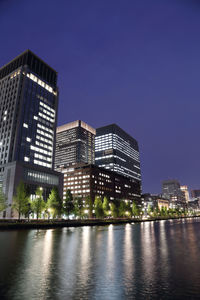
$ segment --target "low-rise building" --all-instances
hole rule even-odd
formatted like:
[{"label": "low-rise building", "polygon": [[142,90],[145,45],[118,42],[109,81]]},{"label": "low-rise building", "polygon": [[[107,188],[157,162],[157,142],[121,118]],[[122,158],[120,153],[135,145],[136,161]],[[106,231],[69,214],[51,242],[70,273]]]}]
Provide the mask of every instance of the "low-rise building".
[{"label": "low-rise building", "polygon": [[155,209],[158,208],[160,211],[162,208],[162,207],[167,209],[168,211],[169,207],[169,200],[163,197],[163,196],[159,194],[155,194],[145,193],[147,194],[143,194],[141,198],[142,202],[143,210],[146,215],[149,208]]},{"label": "low-rise building", "polygon": [[132,201],[140,202],[141,196],[140,187],[140,183],[136,180],[123,176],[115,172],[101,168],[95,165],[89,164],[78,164],[75,166],[71,166],[60,171],[64,174],[64,179],[63,198],[65,199],[66,190],[70,190],[74,197],[80,197],[84,200],[86,197],[90,196],[93,202],[96,195],[100,196],[102,198],[105,196],[111,200],[120,199]]},{"label": "low-rise building", "polygon": [[168,211],[169,207],[169,200],[168,199],[158,198],[157,201],[158,209],[161,210],[162,208],[166,208]]},{"label": "low-rise building", "polygon": [[53,187],[57,187],[60,196],[62,197],[63,191],[63,174],[50,169],[44,168],[40,166],[35,165],[31,165],[18,161],[7,163],[4,168],[4,173],[3,182],[5,183],[4,188],[4,192],[7,198],[7,205],[8,203],[7,214],[3,213],[3,217],[7,216],[10,218],[15,217],[15,213],[12,209],[13,194],[15,195],[17,187],[22,180],[24,184],[27,193],[30,197],[34,195],[37,187],[41,187],[43,190],[43,197],[46,202]]}]

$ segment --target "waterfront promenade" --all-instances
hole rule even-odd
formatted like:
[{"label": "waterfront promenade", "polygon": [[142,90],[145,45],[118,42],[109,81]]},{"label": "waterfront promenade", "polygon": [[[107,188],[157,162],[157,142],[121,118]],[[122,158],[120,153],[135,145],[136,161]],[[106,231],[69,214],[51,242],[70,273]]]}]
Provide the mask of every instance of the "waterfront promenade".
[{"label": "waterfront promenade", "polygon": [[85,219],[67,220],[61,219],[63,220],[56,220],[58,219],[52,220],[39,220],[33,220],[21,219],[23,220],[9,219],[5,220],[1,219],[0,222],[0,230],[13,229],[42,229],[55,228],[70,227],[93,226],[104,226],[113,224],[126,224],[135,223],[148,222],[166,220],[173,220],[180,219],[195,218],[200,217],[200,215],[196,215],[194,216],[190,216],[168,217],[154,217],[143,219],[145,218],[120,218],[98,219],[97,218],[91,219]]}]

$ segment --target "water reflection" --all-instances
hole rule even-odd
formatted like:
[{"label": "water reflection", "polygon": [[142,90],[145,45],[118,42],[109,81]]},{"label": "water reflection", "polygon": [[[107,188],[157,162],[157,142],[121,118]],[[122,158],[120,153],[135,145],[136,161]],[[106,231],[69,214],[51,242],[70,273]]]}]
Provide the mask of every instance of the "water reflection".
[{"label": "water reflection", "polygon": [[0,233],[0,264],[1,268],[0,277],[0,291],[1,299],[18,299],[22,300],[33,299],[106,299],[113,300],[124,299],[198,299],[200,292],[199,284],[200,280],[200,262],[199,258],[200,248],[200,218],[183,221],[182,220],[174,221],[146,222],[139,224],[120,226],[90,227],[51,230],[9,231]]},{"label": "water reflection", "polygon": [[128,224],[125,225],[124,245],[124,258],[123,262],[124,268],[124,273],[126,291],[128,294],[133,287],[133,281],[134,265],[133,250],[132,231],[132,225]]},{"label": "water reflection", "polygon": [[88,278],[90,265],[90,243],[91,227],[87,226],[89,227],[83,227],[81,240],[81,244],[80,261],[80,272],[82,277],[82,281],[83,289],[84,287],[85,289]]},{"label": "water reflection", "polygon": [[156,250],[155,233],[155,229],[152,223],[150,222],[144,222],[141,227],[141,246],[143,261],[143,271],[144,281],[149,285],[147,286],[151,286],[154,284],[154,280],[156,263],[156,258],[155,254]]},{"label": "water reflection", "polygon": [[107,271],[109,275],[109,277],[112,281],[114,274],[113,269],[115,268],[114,259],[115,259],[114,252],[115,248],[113,234],[114,236],[114,227],[112,224],[108,226],[108,235],[107,244],[107,267],[108,265]]},{"label": "water reflection", "polygon": [[[40,294],[43,299],[45,296],[46,288],[48,285],[48,280],[50,273],[51,267],[52,249],[52,231],[51,229],[46,231],[43,240],[44,240],[43,244],[43,248],[41,252],[41,264],[40,264],[42,268],[42,275],[40,280],[41,280],[39,288]],[[34,254],[33,257],[35,256]],[[34,249],[33,250],[34,252]],[[30,279],[31,281],[31,278]]]}]

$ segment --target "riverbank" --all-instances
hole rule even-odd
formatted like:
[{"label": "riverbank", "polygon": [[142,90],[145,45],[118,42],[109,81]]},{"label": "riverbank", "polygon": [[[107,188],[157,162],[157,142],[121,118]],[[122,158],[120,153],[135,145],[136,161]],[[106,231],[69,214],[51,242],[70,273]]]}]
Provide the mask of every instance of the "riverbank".
[{"label": "riverbank", "polygon": [[170,220],[178,219],[193,218],[199,217],[199,215],[195,216],[169,217],[158,217],[146,219],[131,218],[111,219],[90,219],[68,220],[29,220],[31,221],[25,220],[0,220],[0,230],[25,229],[45,229],[66,227],[70,227],[93,226],[104,226],[113,224],[114,225],[121,224],[134,223],[149,222],[153,221]]}]

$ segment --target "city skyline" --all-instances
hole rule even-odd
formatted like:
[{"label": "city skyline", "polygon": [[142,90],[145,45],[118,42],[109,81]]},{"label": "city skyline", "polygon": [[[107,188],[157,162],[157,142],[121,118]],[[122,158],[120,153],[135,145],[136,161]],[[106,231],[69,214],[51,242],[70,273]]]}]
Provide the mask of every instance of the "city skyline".
[{"label": "city skyline", "polygon": [[[3,28],[0,63],[2,66],[25,50],[29,48],[59,72],[60,103],[58,117],[58,125],[80,119],[97,128],[114,122],[138,140],[141,156],[141,167],[144,192],[161,192],[161,182],[166,179],[175,178],[192,189],[198,189],[198,173],[199,165],[198,156],[200,145],[196,138],[198,125],[199,93],[198,81],[199,73],[199,57],[200,43],[197,38],[200,20],[198,14],[200,5],[195,1],[164,1],[160,7],[159,1],[154,0],[147,4],[147,1],[128,1],[126,6],[122,3],[111,2],[98,4],[87,1],[78,5],[61,2],[60,6],[56,7],[50,1],[45,22],[42,16],[46,10],[45,4],[37,1],[33,4],[20,1],[16,4],[12,1],[0,2],[0,23]],[[40,22],[34,22],[36,14]]]}]

